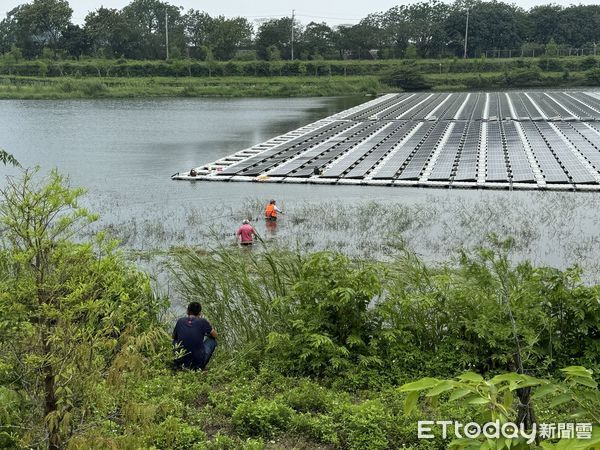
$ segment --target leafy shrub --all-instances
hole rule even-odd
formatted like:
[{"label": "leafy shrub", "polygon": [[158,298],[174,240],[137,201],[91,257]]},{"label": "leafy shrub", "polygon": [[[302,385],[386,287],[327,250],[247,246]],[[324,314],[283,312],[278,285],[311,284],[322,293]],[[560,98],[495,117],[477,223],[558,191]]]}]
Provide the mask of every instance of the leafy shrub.
[{"label": "leafy shrub", "polygon": [[104,94],[108,89],[107,85],[99,81],[93,81],[85,80],[80,83],[79,86],[80,89],[83,94],[88,97],[98,97]]},{"label": "leafy shrub", "polygon": [[170,416],[149,433],[151,437],[151,443],[158,448],[179,449],[184,450],[196,448],[201,448],[200,445],[206,441],[206,435],[195,425],[191,425],[184,422],[178,418]]},{"label": "leafy shrub", "polygon": [[325,415],[314,415],[306,413],[304,414],[299,414],[292,417],[290,428],[295,433],[305,436],[320,443],[338,445],[339,443],[338,428],[339,426],[332,417]]},{"label": "leafy shrub", "polygon": [[272,436],[277,432],[286,430],[294,413],[292,409],[280,402],[275,400],[269,400],[262,398],[240,404],[235,410],[232,416],[233,423],[237,431],[246,436],[263,436],[268,437]]},{"label": "leafy shrub", "polygon": [[313,412],[313,413],[326,411],[330,402],[328,391],[318,384],[306,381],[302,383],[302,385],[289,391],[284,394],[284,398],[287,404],[297,411],[302,412]]},{"label": "leafy shrub", "polygon": [[65,80],[60,84],[60,88],[63,92],[68,93],[70,93],[76,90],[77,90],[77,88],[75,84],[72,80]]},{"label": "leafy shrub", "polygon": [[588,83],[595,86],[600,85],[600,69],[596,68],[597,69],[592,69],[586,72],[586,79]]},{"label": "leafy shrub", "polygon": [[540,68],[538,67],[533,67],[529,68],[526,68],[514,70],[507,73],[505,78],[508,85],[515,86],[528,86],[533,84],[542,80]]},{"label": "leafy shrub", "polygon": [[564,66],[559,58],[545,57],[540,59],[538,62],[538,66],[543,70],[547,72],[559,72],[564,70]]},{"label": "leafy shrub", "polygon": [[304,375],[321,375],[336,373],[349,369],[358,362],[361,356],[368,356],[368,343],[370,339],[370,314],[367,306],[381,292],[381,287],[375,266],[367,264],[353,264],[349,258],[342,255],[325,252],[312,254],[301,268],[298,281],[294,286],[291,294],[281,299],[281,307],[289,319],[281,324],[279,330],[268,335],[267,353],[276,366],[285,370]]},{"label": "leafy shrub", "polygon": [[431,84],[426,81],[417,65],[413,64],[409,65],[401,65],[391,71],[381,79],[383,82],[393,87],[398,87],[407,90],[423,90],[431,88]]},{"label": "leafy shrub", "polygon": [[586,71],[591,69],[600,67],[600,58],[597,58],[593,56],[589,56],[582,59],[580,63],[580,70]]},{"label": "leafy shrub", "polygon": [[365,449],[370,450],[378,450],[388,448],[389,443],[387,437],[390,418],[389,414],[379,401],[367,401],[359,405],[344,405],[334,413],[335,418],[341,426],[340,432],[342,441],[347,448],[359,450]]}]

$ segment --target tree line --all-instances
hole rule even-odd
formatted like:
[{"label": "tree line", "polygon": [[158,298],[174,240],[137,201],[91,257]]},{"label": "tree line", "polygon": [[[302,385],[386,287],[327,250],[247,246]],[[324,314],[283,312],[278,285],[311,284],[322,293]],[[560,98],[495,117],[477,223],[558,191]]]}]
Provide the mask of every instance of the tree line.
[{"label": "tree line", "polygon": [[310,22],[304,26],[290,16],[263,21],[256,29],[246,17],[211,16],[202,11],[175,6],[159,0],[134,0],[121,10],[101,7],[87,15],[82,25],[72,23],[73,11],[67,0],[34,0],[11,9],[0,23],[0,53],[27,58],[72,58],[91,57],[153,60],[166,58],[168,53],[172,59],[191,58],[206,60],[286,60],[427,58],[463,56],[467,15],[468,10],[469,24],[466,51],[468,56],[478,56],[495,49],[536,50],[550,54],[558,54],[561,48],[584,47],[595,49],[600,37],[600,5],[572,5],[567,7],[551,4],[526,9],[500,1],[458,0],[451,4],[435,0],[396,6],[384,12],[370,14],[357,24],[332,27],[323,22]]}]

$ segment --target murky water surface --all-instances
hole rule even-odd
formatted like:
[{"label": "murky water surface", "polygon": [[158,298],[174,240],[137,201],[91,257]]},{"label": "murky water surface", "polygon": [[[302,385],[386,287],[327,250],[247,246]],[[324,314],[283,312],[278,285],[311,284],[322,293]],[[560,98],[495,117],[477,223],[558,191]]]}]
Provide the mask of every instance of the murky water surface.
[{"label": "murky water surface", "polygon": [[[0,101],[0,147],[14,154],[25,167],[40,165],[44,170],[54,167],[70,175],[73,184],[88,188],[87,204],[103,216],[97,227],[110,229],[130,249],[143,251],[191,244],[206,247],[224,243],[234,245],[233,232],[244,217],[254,219],[258,230],[266,240],[307,249],[335,248],[357,256],[387,257],[400,245],[407,245],[430,260],[445,260],[459,245],[471,246],[483,243],[488,232],[514,236],[518,244],[517,258],[562,267],[575,263],[583,264],[590,278],[597,279],[600,248],[600,193],[490,191],[246,183],[174,182],[169,177],[173,173],[209,162],[355,105],[368,99],[362,98],[321,98],[317,99],[195,99],[56,101]],[[260,218],[263,205],[271,197],[276,198],[287,213],[275,228],[267,228]],[[16,171],[0,167],[1,175]]]}]

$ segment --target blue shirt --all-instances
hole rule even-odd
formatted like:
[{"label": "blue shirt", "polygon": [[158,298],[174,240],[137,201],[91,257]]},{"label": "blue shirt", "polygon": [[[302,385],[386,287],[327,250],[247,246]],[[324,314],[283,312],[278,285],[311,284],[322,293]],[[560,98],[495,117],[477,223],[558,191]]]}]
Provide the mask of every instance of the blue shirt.
[{"label": "blue shirt", "polygon": [[178,344],[185,350],[186,354],[177,361],[181,365],[192,368],[203,368],[205,359],[203,342],[206,336],[209,336],[213,328],[204,317],[188,316],[179,319],[176,324],[173,334],[173,343]]}]

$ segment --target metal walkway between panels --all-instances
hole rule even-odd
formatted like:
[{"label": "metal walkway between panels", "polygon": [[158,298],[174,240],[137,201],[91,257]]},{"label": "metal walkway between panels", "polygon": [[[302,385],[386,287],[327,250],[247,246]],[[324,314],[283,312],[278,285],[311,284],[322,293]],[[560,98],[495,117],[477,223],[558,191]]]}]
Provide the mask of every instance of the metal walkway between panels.
[{"label": "metal walkway between panels", "polygon": [[188,171],[175,174],[171,178],[179,180],[287,182],[301,183],[514,189],[600,190],[600,93],[579,91],[514,92],[412,93],[388,94],[218,160],[198,167],[194,177]]}]

